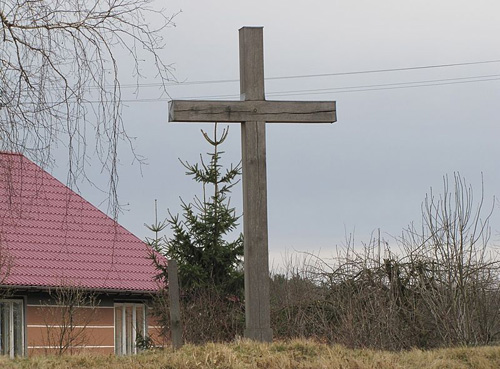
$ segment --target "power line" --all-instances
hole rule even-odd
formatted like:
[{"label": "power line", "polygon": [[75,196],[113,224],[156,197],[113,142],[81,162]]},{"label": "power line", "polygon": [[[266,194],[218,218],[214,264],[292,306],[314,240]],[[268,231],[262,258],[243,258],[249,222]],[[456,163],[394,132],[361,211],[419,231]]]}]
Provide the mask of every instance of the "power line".
[{"label": "power line", "polygon": [[[441,86],[445,85],[484,82],[500,80],[500,74],[486,75],[440,79],[417,81],[400,82],[396,83],[378,84],[337,87],[299,90],[281,91],[268,92],[265,96],[282,96],[305,95],[311,95],[335,93],[363,92],[372,91],[422,87]],[[229,94],[225,95],[216,95],[189,97],[175,97],[179,99],[209,99],[240,98],[238,94]],[[157,99],[139,99],[121,100],[125,103],[140,102],[156,102],[169,101],[171,98],[161,98]]]},{"label": "power line", "polygon": [[486,61],[481,61],[467,62],[457,63],[441,64],[421,66],[405,67],[400,68],[380,69],[374,70],[354,71],[348,72],[330,73],[320,74],[298,75],[292,76],[274,77],[266,78],[270,80],[285,79],[305,78],[316,77],[326,77],[330,76],[353,75],[361,74],[380,73],[391,72],[404,71],[426,69],[444,68],[461,66],[482,64],[495,63],[500,62],[500,60],[490,60]]},{"label": "power line", "polygon": [[[265,96],[282,96],[305,95],[313,95],[322,94],[360,92],[400,89],[408,88],[429,87],[471,83],[494,81],[500,80],[500,74],[488,75],[442,79],[418,81],[413,81],[394,83],[338,87],[314,89],[268,92]],[[176,99],[214,99],[214,100],[231,98],[236,99],[240,98],[238,94],[227,94],[225,95],[217,95],[182,97],[176,97]],[[172,98],[144,98],[142,99],[121,99],[121,103],[135,103],[166,102],[172,100]],[[84,103],[92,104],[99,103],[99,101],[85,101]]]},{"label": "power line", "polygon": [[[401,86],[383,87],[379,87],[360,89],[352,89],[352,88],[344,90],[338,91],[331,91],[337,93],[362,92],[373,91],[398,89],[411,88],[423,87],[440,86],[458,84],[472,83],[479,82],[496,81],[500,80],[500,77],[497,78],[493,78],[483,79],[468,81],[458,81],[439,83],[433,83],[414,85]],[[285,93],[281,95],[283,96],[304,95],[308,95],[325,94],[325,92],[310,92],[306,93]]]},{"label": "power line", "polygon": [[[500,63],[500,59],[493,59],[495,60],[478,61],[454,63],[429,65],[405,67],[396,68],[376,69],[356,71],[315,74],[309,74],[285,76],[266,77],[265,80],[282,80],[293,79],[312,78],[338,76],[352,75],[395,72],[405,71],[429,69],[446,68],[450,68],[462,66],[486,64],[496,63]],[[239,82],[239,79],[222,79],[218,80],[205,80],[195,81],[175,82],[163,84],[159,83],[129,84],[124,84],[120,86],[123,88],[150,87],[177,86],[199,85],[208,84],[232,83]]]},{"label": "power line", "polygon": [[267,95],[293,95],[300,94],[338,92],[348,92],[352,89],[354,92],[361,91],[368,91],[378,89],[406,88],[417,87],[437,86],[460,83],[469,83],[496,80],[500,79],[500,74],[492,74],[490,75],[486,75],[466,77],[461,77],[440,79],[416,81],[401,82],[382,84],[377,84],[354,86],[349,86],[329,88],[324,88],[300,90],[291,91],[273,92],[268,93]]}]

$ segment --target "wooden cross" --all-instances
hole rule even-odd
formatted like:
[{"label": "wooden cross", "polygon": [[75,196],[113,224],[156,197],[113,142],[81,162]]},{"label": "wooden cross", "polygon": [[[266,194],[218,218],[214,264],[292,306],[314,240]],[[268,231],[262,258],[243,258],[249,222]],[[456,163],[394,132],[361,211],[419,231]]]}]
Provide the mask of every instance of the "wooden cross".
[{"label": "wooden cross", "polygon": [[244,253],[245,304],[246,324],[245,337],[255,340],[267,342],[272,341],[272,330],[270,326],[270,310],[268,240],[265,127],[267,122],[298,123],[332,123],[336,121],[336,102],[290,101],[266,101],[264,90],[263,27],[244,27],[239,30],[240,58],[240,101],[220,101],[174,100],[169,102],[169,122],[241,122],[242,152]]}]

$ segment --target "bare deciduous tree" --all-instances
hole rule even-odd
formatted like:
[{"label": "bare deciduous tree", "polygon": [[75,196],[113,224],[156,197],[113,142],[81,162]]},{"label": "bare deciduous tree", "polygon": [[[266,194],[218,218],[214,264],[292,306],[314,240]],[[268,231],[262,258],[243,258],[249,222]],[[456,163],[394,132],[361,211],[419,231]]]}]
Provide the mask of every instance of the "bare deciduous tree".
[{"label": "bare deciduous tree", "polygon": [[[112,205],[116,206],[117,158],[117,145],[121,138],[130,142],[123,126],[121,116],[121,88],[118,69],[121,56],[126,55],[127,64],[132,65],[136,83],[141,76],[140,62],[146,59],[156,67],[156,81],[164,87],[170,75],[170,68],[159,57],[158,50],[163,47],[162,30],[172,24],[172,17],[165,16],[165,11],[151,9],[152,0],[3,0],[0,5],[0,149],[22,153],[42,164],[51,164],[53,160],[51,148],[54,144],[62,142],[67,148],[69,159],[68,183],[76,186],[76,180],[85,175],[85,165],[91,155],[97,156],[110,176],[109,188]],[[94,134],[95,153],[88,150],[87,143],[91,138]]]}]

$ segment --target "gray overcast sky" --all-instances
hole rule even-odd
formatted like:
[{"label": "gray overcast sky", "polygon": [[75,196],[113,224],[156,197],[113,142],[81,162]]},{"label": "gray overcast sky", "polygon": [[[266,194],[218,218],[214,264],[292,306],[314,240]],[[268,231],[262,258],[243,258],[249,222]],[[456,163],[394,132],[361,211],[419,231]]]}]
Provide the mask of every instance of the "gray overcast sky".
[{"label": "gray overcast sky", "polygon": [[[491,204],[492,195],[500,195],[499,146],[500,62],[462,66],[354,75],[266,80],[267,99],[284,100],[337,100],[338,122],[332,125],[267,124],[269,241],[271,256],[278,257],[285,249],[303,251],[331,250],[343,241],[345,232],[354,232],[357,240],[366,241],[376,228],[395,236],[411,221],[419,221],[421,202],[431,186],[439,192],[442,188],[442,176],[458,171],[472,183],[479,197],[481,172],[484,176],[487,204]],[[500,1],[488,1],[400,1],[313,0],[193,1],[174,0],[162,4],[172,13],[182,10],[175,20],[177,27],[165,30],[166,48],[162,53],[167,63],[173,63],[178,81],[238,80],[238,29],[243,26],[264,26],[265,77],[298,76],[494,60],[500,59]],[[154,221],[154,200],[158,199],[160,218],[166,217],[166,208],[179,213],[179,196],[188,201],[201,190],[185,173],[177,158],[194,162],[210,148],[200,135],[200,127],[212,132],[210,124],[167,123],[167,97],[161,97],[156,87],[143,86],[138,96],[126,88],[123,93],[126,103],[123,112],[126,127],[135,139],[137,152],[147,157],[149,165],[142,168],[142,175],[137,165],[133,165],[125,147],[121,156],[119,195],[127,210],[118,221],[141,238],[150,235],[143,224]],[[203,98],[209,96],[239,95],[239,82],[170,86],[171,98]],[[240,134],[238,125],[232,124],[228,141],[224,146],[226,164],[240,161]],[[98,205],[105,195],[83,185],[81,195]],[[236,187],[233,196],[234,203],[241,211],[241,187]],[[500,227],[497,215],[493,223],[493,239],[498,243]],[[284,91],[316,90],[287,96]],[[65,168],[61,167],[54,172],[62,180]],[[160,99],[155,102],[134,102],[133,99]],[[490,76],[474,82],[464,77]],[[433,86],[396,85],[411,82]],[[389,87],[350,87],[395,84]],[[142,83],[150,84],[156,82],[152,76]]]}]

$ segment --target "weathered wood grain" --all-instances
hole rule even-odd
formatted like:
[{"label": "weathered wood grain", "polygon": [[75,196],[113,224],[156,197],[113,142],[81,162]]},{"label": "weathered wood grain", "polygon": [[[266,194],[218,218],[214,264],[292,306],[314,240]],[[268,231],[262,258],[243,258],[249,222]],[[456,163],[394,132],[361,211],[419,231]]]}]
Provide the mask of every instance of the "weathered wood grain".
[{"label": "weathered wood grain", "polygon": [[168,260],[168,266],[167,264],[168,274],[168,288],[170,309],[171,336],[173,349],[177,349],[183,346],[183,339],[182,334],[183,330],[181,320],[180,299],[177,262],[174,260]]},{"label": "weathered wood grain", "polygon": [[268,251],[267,187],[266,175],[266,149],[265,122],[244,122],[241,127],[242,146],[243,184],[243,197],[244,217],[243,221],[244,237],[245,300],[246,328],[244,334],[246,338],[271,343],[273,334],[270,325],[270,303],[269,280]]},{"label": "weathered wood grain", "polygon": [[246,101],[261,101],[265,100],[264,78],[264,61],[263,38],[263,27],[244,27],[239,30],[239,50],[240,72],[240,99]]},{"label": "weathered wood grain", "polygon": [[174,100],[169,103],[169,121],[174,122],[231,122],[262,121],[272,123],[332,123],[336,121],[336,102],[320,101],[224,101],[182,100]]}]

